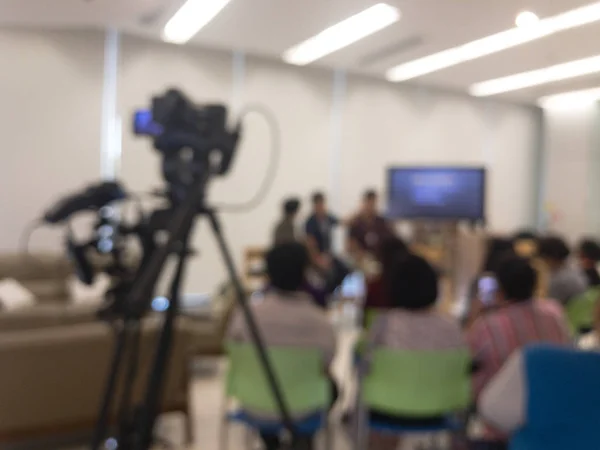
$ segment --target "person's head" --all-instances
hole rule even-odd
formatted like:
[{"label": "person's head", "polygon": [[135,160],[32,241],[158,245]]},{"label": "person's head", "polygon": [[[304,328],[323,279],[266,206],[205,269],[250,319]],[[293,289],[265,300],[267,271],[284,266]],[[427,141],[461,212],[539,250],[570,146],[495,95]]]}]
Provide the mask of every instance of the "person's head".
[{"label": "person's head", "polygon": [[285,243],[274,246],[267,254],[266,259],[267,272],[271,285],[275,288],[284,291],[292,292],[300,289],[305,279],[305,272],[309,263],[309,255],[305,245],[298,243]]},{"label": "person's head", "polygon": [[528,258],[535,256],[537,252],[538,244],[538,236],[534,231],[525,229],[516,233],[513,238],[514,248],[517,255]]},{"label": "person's head", "polygon": [[563,239],[555,236],[548,237],[545,237],[540,240],[538,246],[538,256],[547,264],[550,269],[555,269],[563,265],[567,259],[570,253],[569,248]]},{"label": "person's head", "polygon": [[600,261],[600,246],[595,240],[589,239],[583,239],[578,246],[578,251],[577,251],[581,266],[584,268],[594,268]]},{"label": "person's head", "polygon": [[284,201],[283,206],[283,212],[285,217],[292,219],[296,217],[300,208],[300,201],[296,198],[289,198]]},{"label": "person's head", "polygon": [[321,192],[315,192],[312,196],[312,204],[314,213],[318,215],[322,215],[326,214],[327,210],[326,209],[326,202],[325,195]]},{"label": "person's head", "polygon": [[372,189],[368,189],[368,190],[364,192],[363,196],[362,205],[362,213],[367,216],[375,216],[377,213],[377,201],[378,199],[376,191]]},{"label": "person's head", "polygon": [[513,244],[512,240],[504,238],[491,238],[488,242],[487,249],[484,261],[482,272],[494,272],[498,262],[506,256],[514,253]]},{"label": "person's head", "polygon": [[515,303],[529,300],[533,297],[537,283],[537,273],[526,258],[523,258],[513,254],[506,256],[500,260],[494,272],[498,285],[498,303],[509,302]]},{"label": "person's head", "polygon": [[422,258],[413,254],[409,254],[400,255],[392,262],[390,269],[390,276],[387,282],[392,307],[414,311],[425,310],[435,305],[438,295],[438,282],[436,273],[429,263]]}]

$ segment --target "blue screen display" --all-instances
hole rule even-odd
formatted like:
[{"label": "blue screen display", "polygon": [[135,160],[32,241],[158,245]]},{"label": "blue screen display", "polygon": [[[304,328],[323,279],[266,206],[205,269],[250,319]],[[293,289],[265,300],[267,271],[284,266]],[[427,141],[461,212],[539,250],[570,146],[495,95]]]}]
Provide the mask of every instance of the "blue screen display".
[{"label": "blue screen display", "polygon": [[160,124],[156,123],[153,119],[152,112],[148,110],[140,110],[135,112],[134,119],[134,134],[139,135],[154,136],[154,137],[158,136],[163,133],[163,128]]},{"label": "blue screen display", "polygon": [[389,169],[388,200],[388,215],[392,218],[419,218],[484,220],[485,176],[485,170],[480,168],[424,167],[422,168],[395,168]]}]

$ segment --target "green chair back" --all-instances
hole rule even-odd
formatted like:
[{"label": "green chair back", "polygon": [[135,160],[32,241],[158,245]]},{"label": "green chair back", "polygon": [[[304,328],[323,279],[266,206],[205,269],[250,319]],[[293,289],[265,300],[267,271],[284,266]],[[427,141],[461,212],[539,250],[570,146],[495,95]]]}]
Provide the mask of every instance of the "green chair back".
[{"label": "green chair back", "polygon": [[[297,412],[301,413],[325,409],[330,401],[330,384],[324,373],[322,353],[318,350],[314,349],[287,347],[267,348],[268,355],[283,393],[286,404],[292,414]],[[228,396],[236,398],[243,407],[257,413],[272,414],[278,414],[278,409],[255,347],[250,344],[228,343],[227,348],[230,360],[226,389]]]},{"label": "green chair back", "polygon": [[375,351],[372,358],[371,369],[363,384],[363,400],[368,407],[387,414],[414,417],[433,417],[467,409],[471,402],[471,378],[470,374],[471,360],[468,350],[464,349],[437,351],[402,351],[382,348]]},{"label": "green chair back", "polygon": [[590,328],[593,326],[594,316],[594,311],[600,297],[600,287],[595,287],[589,289],[581,295],[571,300],[566,307],[566,314],[571,330],[574,334],[578,334],[579,330],[585,328]]}]

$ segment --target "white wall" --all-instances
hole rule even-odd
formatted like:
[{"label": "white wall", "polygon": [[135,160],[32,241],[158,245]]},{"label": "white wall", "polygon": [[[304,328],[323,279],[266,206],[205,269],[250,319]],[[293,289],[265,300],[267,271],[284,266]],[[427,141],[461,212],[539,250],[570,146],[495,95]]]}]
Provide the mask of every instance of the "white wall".
[{"label": "white wall", "polygon": [[[131,115],[136,108],[148,107],[151,96],[173,86],[181,88],[198,102],[222,102],[238,106],[247,103],[262,103],[276,115],[281,129],[282,153],[273,188],[256,210],[240,213],[223,213],[224,230],[239,264],[245,247],[267,245],[284,196],[297,195],[304,199],[307,213],[310,192],[320,188],[334,196],[339,214],[352,212],[364,187],[374,186],[384,191],[386,166],[397,164],[459,164],[484,165],[489,168],[488,213],[492,229],[506,231],[534,223],[535,162],[535,113],[533,109],[471,100],[462,96],[411,89],[365,78],[349,77],[346,85],[334,83],[333,72],[291,66],[255,58],[234,58],[232,54],[164,44],[122,36],[118,74],[117,110],[123,121],[123,150],[119,176],[132,191],[146,191],[163,185],[159,156],[146,139],[133,137],[130,130]],[[0,92],[6,100],[0,105],[2,129],[12,151],[2,153],[4,174],[12,191],[3,190],[2,247],[11,248],[25,223],[63,192],[75,189],[99,176],[102,84],[103,36],[84,33],[1,32],[0,55],[12,62],[4,67]],[[242,143],[231,174],[210,184],[210,204],[232,204],[247,200],[257,189],[267,167],[269,143],[267,127],[259,117],[247,118]],[[190,264],[186,291],[209,291],[225,278],[224,267],[206,223],[200,223],[193,242],[200,255]],[[56,238],[44,239],[34,239],[34,246],[57,244]],[[17,200],[11,187],[25,198]]]},{"label": "white wall", "polygon": [[600,203],[597,199],[600,191],[600,149],[598,137],[598,128],[600,124],[600,110],[596,104],[570,109],[549,109],[545,111],[545,125],[544,130],[546,175],[545,180],[545,207],[547,219],[547,226],[550,231],[563,234],[573,240],[577,239],[583,234],[600,235]]},{"label": "white wall", "polygon": [[[62,195],[98,179],[100,175],[100,126],[103,60],[103,33],[89,33],[25,31],[2,29],[0,33],[0,58],[3,62],[0,72],[0,133],[2,145],[0,164],[2,187],[0,191],[0,251],[17,251],[19,246],[19,238],[25,226]],[[31,245],[37,249],[62,249],[61,233],[57,231],[43,230],[34,235]]]},{"label": "white wall", "polygon": [[517,228],[535,225],[535,189],[534,170],[536,150],[534,145],[535,133],[535,113],[531,108],[470,100],[465,97],[400,87],[387,83],[351,77],[343,111],[343,129],[340,189],[342,193],[342,209],[344,213],[352,212],[365,188],[374,187],[384,193],[386,188],[386,168],[395,165],[457,165],[486,166],[488,177],[486,198],[489,227],[495,232],[514,232]]}]

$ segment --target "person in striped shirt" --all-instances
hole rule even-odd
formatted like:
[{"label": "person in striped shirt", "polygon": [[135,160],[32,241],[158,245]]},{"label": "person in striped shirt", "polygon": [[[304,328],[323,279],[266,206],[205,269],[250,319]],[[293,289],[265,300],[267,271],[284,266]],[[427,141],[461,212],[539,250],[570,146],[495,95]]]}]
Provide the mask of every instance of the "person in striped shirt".
[{"label": "person in striped shirt", "polygon": [[[543,342],[558,344],[570,344],[571,340],[561,306],[551,300],[538,301],[534,297],[534,292],[537,281],[537,273],[527,260],[511,254],[501,261],[494,272],[498,286],[494,303],[474,323],[467,333],[467,338],[477,369],[473,378],[474,392],[477,398],[487,384],[502,367],[514,351],[532,343]],[[488,428],[486,437],[496,440],[504,440],[504,436]]]}]

